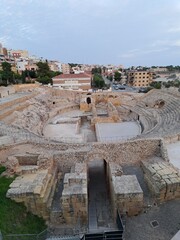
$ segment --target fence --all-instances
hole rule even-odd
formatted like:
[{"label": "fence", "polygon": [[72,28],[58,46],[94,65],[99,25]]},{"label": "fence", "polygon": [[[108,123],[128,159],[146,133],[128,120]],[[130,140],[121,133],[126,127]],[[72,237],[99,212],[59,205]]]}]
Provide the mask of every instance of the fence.
[{"label": "fence", "polygon": [[3,235],[3,238],[1,239],[6,240],[46,240],[48,236],[48,231],[46,228],[45,230],[38,234],[11,234]]}]

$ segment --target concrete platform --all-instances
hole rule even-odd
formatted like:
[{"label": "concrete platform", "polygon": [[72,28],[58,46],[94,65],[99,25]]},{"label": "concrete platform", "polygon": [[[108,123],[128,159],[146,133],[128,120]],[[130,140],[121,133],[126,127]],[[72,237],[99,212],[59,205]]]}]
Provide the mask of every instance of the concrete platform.
[{"label": "concrete platform", "polygon": [[170,163],[174,165],[174,167],[178,168],[180,171],[180,141],[177,141],[177,142],[169,144],[167,146],[168,158],[169,156]]},{"label": "concrete platform", "polygon": [[137,136],[141,134],[141,130],[140,125],[136,122],[123,122],[119,123],[98,123],[95,125],[97,140],[100,142],[105,142],[103,141],[109,142],[121,140],[125,140],[130,139]]}]

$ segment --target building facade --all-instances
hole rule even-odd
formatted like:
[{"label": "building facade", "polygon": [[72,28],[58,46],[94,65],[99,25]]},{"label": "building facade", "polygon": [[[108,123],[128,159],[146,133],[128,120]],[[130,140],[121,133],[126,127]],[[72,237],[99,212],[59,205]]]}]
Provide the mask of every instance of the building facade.
[{"label": "building facade", "polygon": [[69,64],[62,63],[61,65],[62,73],[65,74],[70,74],[71,68]]},{"label": "building facade", "polygon": [[149,85],[153,80],[153,73],[148,71],[140,71],[132,70],[134,71],[129,71],[128,76],[128,83],[133,86],[136,87],[145,87],[149,86]]},{"label": "building facade", "polygon": [[91,80],[92,76],[89,74],[82,73],[78,74],[62,74],[57,76],[53,78],[52,77],[53,82],[53,86],[55,87],[59,87],[64,89],[83,90],[89,90],[91,87]]},{"label": "building facade", "polygon": [[22,58],[20,57],[24,58],[28,58],[29,56],[29,54],[27,50],[14,50],[10,49],[9,51],[8,49],[8,55],[9,57],[18,58]]}]

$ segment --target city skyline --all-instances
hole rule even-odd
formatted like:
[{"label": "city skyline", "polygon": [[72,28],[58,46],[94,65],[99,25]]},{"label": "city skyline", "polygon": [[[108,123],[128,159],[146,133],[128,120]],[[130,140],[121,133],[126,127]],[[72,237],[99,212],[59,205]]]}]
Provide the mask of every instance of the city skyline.
[{"label": "city skyline", "polygon": [[13,0],[7,1],[1,0],[0,19],[0,41],[4,47],[16,49],[26,49],[32,54],[49,59],[56,59],[65,62],[73,62],[85,64],[107,64],[111,63],[117,65],[122,64],[126,67],[133,66],[150,66],[154,65],[158,66],[175,65],[179,65],[180,43],[180,3],[176,0],[169,1],[165,0],[159,0],[158,2],[154,0],[146,2],[142,0],[90,0],[54,0],[48,1],[23,0],[20,2]]}]

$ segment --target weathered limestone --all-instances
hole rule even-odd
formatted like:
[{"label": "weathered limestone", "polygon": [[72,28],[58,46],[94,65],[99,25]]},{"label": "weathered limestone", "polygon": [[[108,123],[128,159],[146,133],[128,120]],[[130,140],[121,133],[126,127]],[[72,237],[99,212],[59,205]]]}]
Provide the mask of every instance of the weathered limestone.
[{"label": "weathered limestone", "polygon": [[138,214],[142,211],[143,207],[143,192],[141,188],[135,175],[121,175],[123,176],[118,176],[116,177],[112,176],[112,181],[114,192],[114,196],[115,204],[117,208],[121,214],[125,214],[125,213],[129,216],[133,216]]},{"label": "weathered limestone", "polygon": [[82,225],[87,223],[88,210],[87,189],[87,180],[86,165],[81,164],[77,164],[75,167],[74,171],[76,172],[72,173],[69,173],[65,174],[64,181],[64,188],[62,194],[61,200],[63,217],[64,217],[66,224],[74,224],[78,221],[80,221]]},{"label": "weathered limestone", "polygon": [[[89,95],[84,95],[86,101],[88,96],[90,96],[92,103],[80,103],[83,95],[79,92],[62,90],[58,90],[51,88],[42,88],[41,95],[39,91],[28,94],[20,100],[8,102],[2,107],[1,118],[7,117],[15,110],[27,109],[22,112],[15,112],[10,120],[16,118],[13,124],[27,130],[21,133],[28,133],[32,132],[41,134],[44,126],[52,117],[58,114],[75,109],[79,109],[79,103],[82,110],[87,111],[91,110],[93,116],[92,121],[92,125],[96,122],[113,122],[130,119],[139,119],[144,125],[145,131],[139,138],[145,138],[115,143],[98,143],[70,144],[54,143],[49,141],[45,142],[44,138],[41,146],[56,150],[53,157],[45,155],[23,155],[10,156],[5,164],[10,174],[16,174],[20,175],[12,184],[7,196],[18,202],[24,202],[28,210],[43,217],[48,220],[52,198],[56,184],[57,178],[57,169],[63,173],[68,172],[75,165],[74,171],[65,175],[64,182],[64,188],[61,199],[58,200],[61,207],[59,213],[62,223],[73,224],[80,220],[81,222],[86,223],[88,211],[87,176],[86,164],[91,160],[96,159],[105,159],[109,165],[108,175],[110,179],[110,188],[114,209],[118,207],[121,212],[130,215],[136,215],[143,209],[143,193],[135,176],[124,176],[120,165],[135,164],[139,163],[142,159],[147,159],[152,156],[161,156],[166,160],[168,160],[166,148],[159,136],[166,138],[166,141],[173,141],[179,139],[180,128],[179,119],[180,106],[179,103],[179,95],[172,95],[158,91],[151,92],[143,96],[137,105],[137,99],[139,95],[128,94],[108,93],[93,93]],[[151,163],[144,162],[143,167],[146,179],[150,188],[160,202],[180,197],[180,180],[176,170],[172,166],[167,163],[154,163],[153,168]],[[80,121],[76,127],[76,133],[79,132]],[[33,137],[28,142],[36,144]],[[38,95],[34,100],[26,100]],[[14,128],[11,134],[13,140]],[[21,132],[17,132],[19,138],[24,138],[19,136]],[[167,139],[168,134],[172,135]]]},{"label": "weathered limestone", "polygon": [[177,198],[180,198],[180,176],[177,170],[167,162],[161,162],[163,161],[159,162],[152,163],[146,162],[142,162],[142,167],[144,172],[144,176],[147,183],[149,187],[153,194],[156,198],[159,203],[169,200]]},{"label": "weathered limestone", "polygon": [[14,139],[12,137],[8,136],[0,136],[0,146],[7,145],[12,145],[14,143]]},{"label": "weathered limestone", "polygon": [[116,108],[113,104],[113,103],[109,101],[108,104],[108,114],[114,121],[115,122],[119,122],[120,120],[120,118],[118,112]]},{"label": "weathered limestone", "polygon": [[31,155],[27,156],[14,156],[16,157],[11,156],[8,160],[11,164],[9,167],[10,171],[13,171],[13,173],[20,174],[13,182],[10,186],[10,188],[7,193],[7,197],[8,197],[17,202],[23,202],[27,208],[27,210],[32,212],[32,213],[44,218],[45,220],[49,220],[50,213],[50,209],[55,189],[57,180],[57,169],[56,165],[50,157],[41,155],[39,157]]},{"label": "weathered limestone", "polygon": [[49,100],[50,96],[49,94],[44,95],[41,94],[35,97],[35,98],[28,101],[28,107],[22,112],[14,112],[15,117],[15,121],[13,123],[14,126],[17,126],[30,131],[36,134],[42,134],[43,127],[45,123],[48,119],[49,117],[49,113],[52,102]]},{"label": "weathered limestone", "polygon": [[110,161],[108,171],[109,182],[111,197],[111,201],[114,211],[114,217],[116,214],[116,208],[122,214],[127,214],[128,216],[132,216],[136,215],[142,211],[143,207],[143,192],[141,188],[135,175],[123,175],[123,172],[121,166]]},{"label": "weathered limestone", "polygon": [[15,88],[13,86],[3,87],[1,85],[0,90],[0,98],[8,97],[10,94],[14,94],[15,92]]},{"label": "weathered limestone", "polygon": [[48,171],[52,171],[52,169],[54,166],[54,164],[52,156],[47,154],[40,154],[42,155],[34,154],[27,154],[21,155],[23,154],[19,154],[17,155],[9,156],[5,162],[3,163],[6,168],[7,168],[6,172],[9,174],[17,174],[19,175],[27,173],[34,173],[38,171],[39,170],[43,170],[48,169]]}]

